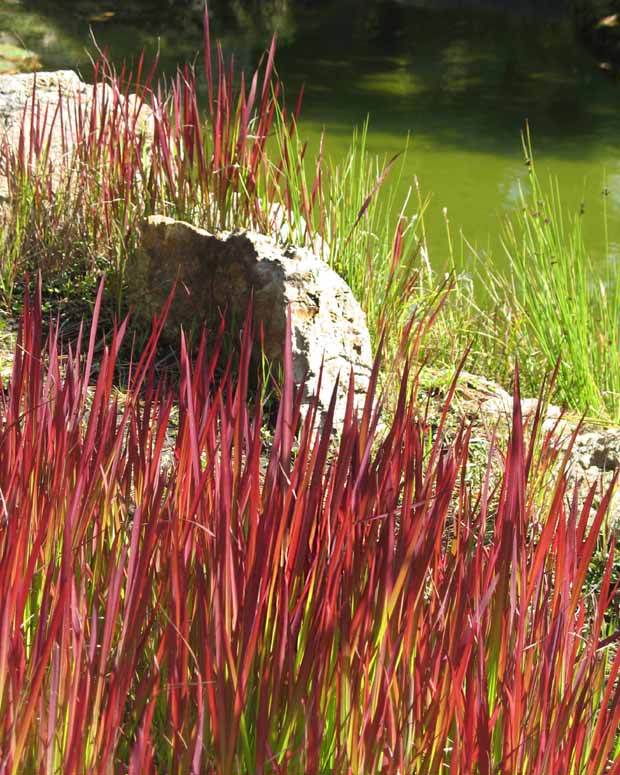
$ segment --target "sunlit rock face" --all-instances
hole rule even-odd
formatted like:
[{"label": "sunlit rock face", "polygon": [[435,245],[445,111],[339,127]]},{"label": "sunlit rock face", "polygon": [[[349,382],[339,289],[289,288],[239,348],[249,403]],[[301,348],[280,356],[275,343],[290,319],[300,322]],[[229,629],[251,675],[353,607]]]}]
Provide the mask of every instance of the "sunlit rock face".
[{"label": "sunlit rock face", "polygon": [[126,267],[130,298],[137,312],[147,317],[159,313],[176,280],[178,289],[170,311],[168,326],[173,330],[194,328],[202,322],[216,326],[223,313],[241,326],[252,299],[255,324],[264,330],[263,353],[271,360],[282,361],[287,314],[290,315],[294,379],[299,384],[304,384],[304,405],[308,405],[314,394],[318,392],[319,412],[324,419],[335,387],[336,391],[335,426],[341,426],[345,414],[349,376],[354,376],[356,405],[360,406],[367,391],[372,362],[371,344],[364,313],[348,285],[323,261],[307,249],[282,246],[271,238],[254,232],[222,233],[215,235],[186,223],[161,216],[152,216],[143,224],[141,248]]}]

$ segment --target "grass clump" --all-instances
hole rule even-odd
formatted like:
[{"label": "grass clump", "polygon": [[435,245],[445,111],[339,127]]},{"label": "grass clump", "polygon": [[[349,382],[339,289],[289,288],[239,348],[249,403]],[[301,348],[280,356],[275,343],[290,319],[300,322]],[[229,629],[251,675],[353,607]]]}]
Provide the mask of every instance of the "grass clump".
[{"label": "grass clump", "polygon": [[508,272],[500,275],[487,267],[483,268],[483,281],[502,313],[494,327],[499,337],[502,329],[514,352],[520,352],[527,369],[528,384],[535,385],[559,363],[555,397],[569,408],[609,423],[620,424],[620,286],[612,260],[608,258],[605,267],[594,262],[584,240],[580,215],[570,217],[564,212],[557,184],[552,183],[547,190],[537,176],[528,131],[524,137],[524,146],[529,165],[528,192],[522,191],[519,213],[507,223],[503,245],[509,260]]},{"label": "grass clump", "polygon": [[[469,432],[465,426],[448,442],[440,429],[432,438],[405,372],[397,408],[383,438],[376,437],[378,403],[372,393],[359,419],[349,407],[339,447],[330,454],[330,418],[321,432],[313,432],[315,405],[302,423],[288,352],[279,413],[270,448],[263,446],[260,403],[252,411],[247,388],[251,332],[246,324],[239,375],[212,382],[218,363],[204,340],[194,363],[181,343],[183,381],[172,392],[153,377],[154,356],[161,319],[133,370],[122,406],[113,397],[112,378],[126,323],[120,324],[101,360],[91,393],[93,341],[61,358],[56,333],[42,346],[40,306],[27,304],[10,383],[0,397],[0,593],[3,603],[0,636],[0,760],[6,772],[85,772],[334,773],[491,772],[551,774],[561,771],[598,775],[611,771],[620,753],[619,655],[605,615],[614,596],[612,557],[606,561],[596,598],[586,597],[586,577],[606,511],[607,497],[591,521],[591,496],[580,510],[561,470],[554,475],[550,498],[541,503],[536,483],[553,458],[547,438],[542,455],[523,423],[516,391],[510,444],[489,454],[502,460],[498,479],[485,476],[480,487],[467,483]],[[170,428],[171,406],[180,405],[177,429]]]},{"label": "grass clump", "polygon": [[[0,274],[5,307],[26,303],[9,377],[0,394],[0,773],[63,772],[356,775],[454,772],[515,775],[602,775],[616,771],[620,754],[620,653],[617,648],[617,557],[600,551],[614,481],[595,508],[596,487],[580,502],[550,433],[541,432],[541,416],[524,423],[516,377],[510,436],[477,448],[470,423],[455,421],[456,381],[445,377],[445,396],[432,407],[419,364],[435,350],[454,363],[478,321],[486,321],[473,350],[498,360],[503,337],[456,278],[437,285],[421,251],[423,203],[415,214],[378,194],[395,159],[380,163],[367,155],[365,129],[355,137],[349,156],[339,165],[309,159],[296,122],[274,70],[275,45],[248,81],[212,49],[206,16],[203,74],[207,88],[206,118],[199,105],[197,73],[184,67],[165,89],[140,59],[135,73],[117,72],[104,60],[96,66],[93,103],[72,106],[69,118],[75,148],[58,167],[49,153],[50,126],[35,110],[17,148],[3,150],[10,197],[0,238]],[[331,437],[332,414],[317,431],[315,402],[303,418],[287,340],[275,425],[265,434],[265,385],[251,391],[252,321],[246,321],[235,360],[223,358],[224,328],[213,343],[204,335],[193,357],[182,337],[174,382],[161,379],[157,356],[165,312],[139,351],[119,368],[129,321],[116,322],[106,341],[98,336],[100,317],[122,309],[126,261],[138,244],[140,219],[156,211],[212,229],[253,228],[315,249],[347,280],[366,308],[374,337],[403,358],[386,397],[377,395],[377,379],[358,417],[351,397],[338,443]],[[572,302],[588,333],[613,322],[618,298],[588,282],[583,242],[563,230],[560,210],[543,201],[532,171],[537,212],[525,208],[505,240],[513,263],[512,280],[493,280],[504,318],[520,319],[545,371],[563,354],[570,368],[556,372],[561,392],[576,405],[593,398],[594,388],[584,375],[611,366],[610,355],[585,352],[586,337],[565,330]],[[61,317],[43,342],[43,318],[62,304],[74,322],[84,305],[94,307],[87,343],[80,325],[66,351],[60,343],[67,329]],[[30,303],[25,270],[42,272],[46,298]],[[613,412],[611,380],[601,386],[599,408]],[[111,304],[105,297],[97,276],[108,273]]]},{"label": "grass clump", "polygon": [[[387,325],[402,324],[411,313],[418,287],[417,224],[404,210],[395,227],[394,201],[377,197],[391,167],[371,158],[366,148],[366,131],[355,135],[348,158],[335,168],[320,154],[311,161],[297,127],[302,96],[291,111],[274,67],[275,39],[258,69],[247,78],[224,59],[220,46],[213,47],[206,13],[202,83],[195,68],[186,66],[166,85],[156,82],[155,67],[148,69],[141,57],[134,71],[116,70],[104,57],[94,65],[92,100],[67,104],[49,117],[35,95],[24,119],[18,146],[4,148],[2,171],[9,183],[9,203],[0,232],[0,283],[5,306],[11,306],[25,272],[43,272],[46,287],[55,288],[60,300],[72,295],[93,302],[99,276],[105,271],[117,313],[124,309],[125,265],[139,243],[141,220],[157,212],[212,230],[255,229],[283,241],[310,246],[341,273],[361,299],[376,341]],[[52,152],[55,146],[72,149],[59,157]],[[198,95],[204,83],[207,95]]]}]

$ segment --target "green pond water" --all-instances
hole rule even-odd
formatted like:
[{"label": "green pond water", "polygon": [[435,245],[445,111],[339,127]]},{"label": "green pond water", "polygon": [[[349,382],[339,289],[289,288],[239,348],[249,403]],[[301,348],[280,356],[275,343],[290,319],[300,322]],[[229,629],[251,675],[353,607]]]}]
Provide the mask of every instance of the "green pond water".
[{"label": "green pond water", "polygon": [[[281,0],[211,4],[213,32],[248,70],[257,62],[274,28],[279,32],[277,68],[292,95],[305,83],[303,132],[315,150],[325,129],[327,150],[335,159],[345,154],[353,129],[370,116],[370,149],[387,156],[409,147],[398,194],[403,197],[416,176],[424,195],[430,196],[426,224],[431,259],[437,268],[447,265],[446,210],[456,243],[460,232],[480,252],[487,252],[499,266],[504,262],[500,239],[503,219],[517,206],[520,185],[528,186],[520,134],[526,120],[530,123],[538,172],[557,176],[568,212],[584,209],[583,222],[588,246],[598,262],[620,261],[620,81],[604,71],[576,39],[571,19],[560,3],[496,2],[494,11],[473,3],[323,0],[298,4]],[[43,68],[77,67],[87,78],[93,48],[89,30],[115,61],[131,60],[142,47],[152,54],[159,46],[162,72],[173,73],[178,63],[193,59],[202,39],[198,15],[187,8],[138,7],[122,3],[68,3],[0,2],[0,32],[38,54]],[[603,188],[609,217],[609,241],[605,241],[603,225]],[[465,271],[471,262],[469,248],[464,249]]]}]

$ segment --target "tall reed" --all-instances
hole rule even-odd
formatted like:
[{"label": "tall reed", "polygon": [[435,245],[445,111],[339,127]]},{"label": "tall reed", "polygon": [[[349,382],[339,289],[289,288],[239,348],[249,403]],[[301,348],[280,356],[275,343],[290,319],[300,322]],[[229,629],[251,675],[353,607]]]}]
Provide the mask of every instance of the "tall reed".
[{"label": "tall reed", "polygon": [[[563,208],[557,183],[553,183],[547,188],[542,185],[536,173],[528,130],[524,137],[524,146],[530,165],[528,184],[529,192],[522,192],[520,212],[506,229],[505,247],[509,260],[510,275],[494,278],[510,312],[509,322],[521,326],[524,350],[538,354],[539,364],[535,378],[552,368],[559,358],[558,389],[561,400],[569,407],[581,412],[587,412],[609,422],[620,423],[620,284],[608,247],[605,264],[595,263],[584,239],[580,215],[568,218]],[[604,229],[607,216],[604,210]]]}]

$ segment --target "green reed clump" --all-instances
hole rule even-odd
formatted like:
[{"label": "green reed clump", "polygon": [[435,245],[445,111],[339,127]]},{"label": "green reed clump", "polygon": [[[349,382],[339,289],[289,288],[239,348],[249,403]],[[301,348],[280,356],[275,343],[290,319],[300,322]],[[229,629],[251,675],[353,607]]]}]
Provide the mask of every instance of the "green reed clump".
[{"label": "green reed clump", "polygon": [[504,242],[509,261],[509,274],[505,277],[494,276],[493,282],[502,295],[508,313],[504,324],[521,327],[519,347],[528,354],[530,365],[538,358],[532,382],[560,361],[557,383],[558,395],[567,406],[580,412],[586,412],[607,421],[620,422],[620,284],[616,269],[608,255],[606,265],[595,264],[584,240],[580,215],[568,218],[563,208],[557,183],[552,183],[548,190],[541,184],[535,169],[528,135],[525,135],[525,148],[530,164],[529,193],[522,192],[520,212],[507,225]]}]

